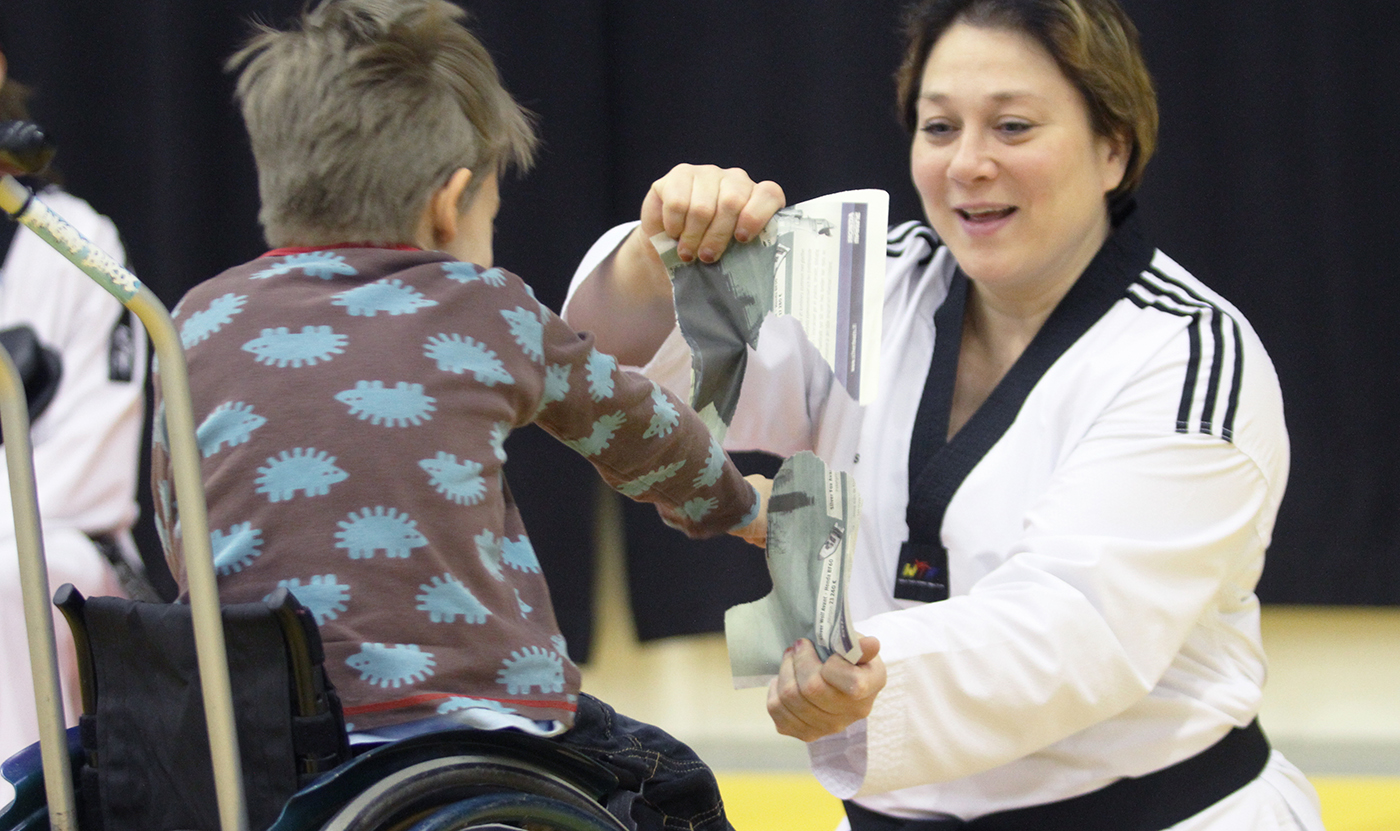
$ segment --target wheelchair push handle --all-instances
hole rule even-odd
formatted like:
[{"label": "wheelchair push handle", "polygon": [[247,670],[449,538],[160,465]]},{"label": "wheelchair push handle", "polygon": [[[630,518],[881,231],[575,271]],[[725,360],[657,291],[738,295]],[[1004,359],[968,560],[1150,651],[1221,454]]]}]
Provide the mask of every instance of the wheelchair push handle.
[{"label": "wheelchair push handle", "polygon": [[[41,171],[54,154],[52,145],[39,127],[17,122],[0,122],[0,208],[39,236],[140,318],[148,333],[160,364],[175,495],[181,509],[186,569],[222,830],[246,831],[248,825],[227,658],[214,569],[186,365],[182,345],[170,315],[154,294],[120,263],[84,238],[74,227],[47,206],[13,176]],[[48,590],[41,542],[20,549],[21,562],[32,562],[45,596]],[[66,759],[64,744],[46,741],[43,745],[45,759]],[[44,599],[45,625],[26,617],[32,639],[38,626],[47,625],[52,644],[52,614]],[[59,695],[56,672],[48,689],[40,698]],[[56,796],[51,789],[50,805],[71,805]],[[5,431],[7,438],[29,424],[25,422]],[[32,460],[26,455],[32,490]],[[55,721],[61,739],[62,712]],[[9,455],[18,456],[17,448],[11,444]]]}]

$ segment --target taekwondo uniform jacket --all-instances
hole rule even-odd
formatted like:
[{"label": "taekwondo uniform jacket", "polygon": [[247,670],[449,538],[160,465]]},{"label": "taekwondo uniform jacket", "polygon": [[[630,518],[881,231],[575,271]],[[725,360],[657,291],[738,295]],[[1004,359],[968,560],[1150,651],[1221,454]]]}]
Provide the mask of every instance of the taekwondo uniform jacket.
[{"label": "taekwondo uniform jacket", "polygon": [[[890,229],[879,392],[867,408],[853,403],[791,319],[769,317],[749,358],[738,409],[725,446],[784,454],[808,450],[855,477],[865,505],[849,591],[857,630],[878,637],[889,678],[869,718],[808,745],[814,773],[828,790],[874,811],[905,818],[972,817],[1076,796],[1190,758],[1256,717],[1265,673],[1255,588],[1288,473],[1288,445],[1278,381],[1268,355],[1239,311],[1142,238],[1137,218],[1126,218],[998,389],[949,443],[944,440],[967,279],[929,227],[912,222]],[[911,445],[917,424],[916,456],[930,464],[914,493],[941,491],[947,503],[922,517],[947,555],[947,600],[924,602],[896,598],[896,581],[926,576],[899,566],[901,547],[910,539]],[[676,389],[687,389],[690,353],[675,330],[644,371]],[[1315,796],[1297,771],[1274,753],[1294,791],[1288,802],[1295,814],[1316,816]],[[631,230],[621,226],[599,240],[577,271],[576,287]]]}]

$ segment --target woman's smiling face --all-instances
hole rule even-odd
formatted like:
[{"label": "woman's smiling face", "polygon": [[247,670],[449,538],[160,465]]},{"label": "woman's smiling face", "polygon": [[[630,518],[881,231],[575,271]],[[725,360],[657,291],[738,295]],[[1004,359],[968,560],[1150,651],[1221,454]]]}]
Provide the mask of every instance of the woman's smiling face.
[{"label": "woman's smiling face", "polygon": [[1123,178],[1127,154],[1114,140],[1094,134],[1083,98],[1041,44],[1017,31],[954,23],[937,41],[925,62],[917,107],[917,130],[911,146],[911,173],[928,219],[968,276],[990,291],[1033,296],[1068,289],[1097,251],[1110,230],[1105,195]]}]

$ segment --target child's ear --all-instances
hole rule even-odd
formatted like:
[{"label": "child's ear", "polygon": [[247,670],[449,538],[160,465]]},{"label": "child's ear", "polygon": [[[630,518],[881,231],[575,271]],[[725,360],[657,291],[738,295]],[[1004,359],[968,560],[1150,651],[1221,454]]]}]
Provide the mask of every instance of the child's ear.
[{"label": "child's ear", "polygon": [[434,193],[429,204],[429,210],[435,247],[440,248],[452,242],[458,235],[461,216],[460,202],[462,195],[472,179],[472,171],[464,167],[454,171],[445,184]]}]

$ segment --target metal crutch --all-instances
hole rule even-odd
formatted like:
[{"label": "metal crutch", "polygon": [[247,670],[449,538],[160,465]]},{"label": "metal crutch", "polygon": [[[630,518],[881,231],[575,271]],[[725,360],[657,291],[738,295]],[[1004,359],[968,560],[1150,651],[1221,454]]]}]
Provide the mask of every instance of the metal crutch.
[{"label": "metal crutch", "polygon": [[[87,240],[6,171],[35,172],[45,167],[53,151],[34,126],[11,122],[0,127],[0,208],[36,233],[131,310],[145,326],[160,364],[175,492],[180,509],[190,601],[221,827],[222,831],[247,831],[248,826],[229,675],[185,359],[179,336],[165,307],[133,274]],[[58,831],[76,831],[75,801],[67,751],[46,567],[42,546],[24,392],[17,373],[7,353],[0,357],[0,423],[9,447],[6,455],[12,489],[26,623],[40,720],[40,742],[51,826]]]}]

